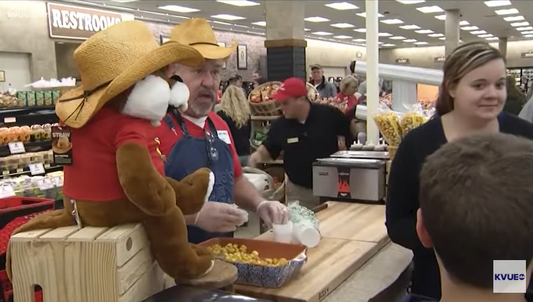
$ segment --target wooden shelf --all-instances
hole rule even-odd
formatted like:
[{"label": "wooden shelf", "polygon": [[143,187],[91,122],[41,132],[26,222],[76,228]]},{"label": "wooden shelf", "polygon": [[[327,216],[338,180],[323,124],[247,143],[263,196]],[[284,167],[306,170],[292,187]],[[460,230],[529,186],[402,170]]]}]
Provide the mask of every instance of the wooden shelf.
[{"label": "wooden shelf", "polygon": [[280,117],[281,116],[251,116],[251,120],[254,121],[271,121],[276,119]]}]

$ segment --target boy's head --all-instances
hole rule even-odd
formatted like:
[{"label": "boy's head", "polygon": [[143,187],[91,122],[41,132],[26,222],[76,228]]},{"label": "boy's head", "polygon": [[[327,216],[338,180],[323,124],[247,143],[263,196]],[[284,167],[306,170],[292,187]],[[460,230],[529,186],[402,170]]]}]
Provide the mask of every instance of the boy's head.
[{"label": "boy's head", "polygon": [[533,255],[533,142],[528,140],[505,134],[484,134],[461,139],[447,144],[427,158],[420,175],[420,208],[418,212],[417,233],[424,246],[433,248],[439,260],[441,269],[453,283],[484,289],[493,289],[493,260],[526,260],[529,268]]}]

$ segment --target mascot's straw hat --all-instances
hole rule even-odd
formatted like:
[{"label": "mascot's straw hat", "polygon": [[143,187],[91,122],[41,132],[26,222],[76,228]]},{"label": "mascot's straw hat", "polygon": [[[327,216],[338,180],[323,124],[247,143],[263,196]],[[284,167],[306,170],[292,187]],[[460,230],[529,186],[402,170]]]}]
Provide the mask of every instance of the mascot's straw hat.
[{"label": "mascot's straw hat", "polygon": [[160,46],[144,23],[140,21],[126,21],[114,25],[101,32],[96,33],[76,49],[74,53],[74,60],[80,72],[82,82],[81,86],[69,91],[62,96],[56,105],[56,114],[67,125],[74,128],[81,128],[109,101],[148,75],[174,62],[178,62],[191,66],[199,66],[203,64],[204,60],[200,53],[193,48],[173,41],[168,42]]},{"label": "mascot's straw hat", "polygon": [[199,51],[205,59],[227,59],[237,49],[237,42],[234,42],[231,47],[223,47],[219,46],[212,28],[206,19],[200,18],[193,18],[182,23],[173,28],[170,35],[170,40],[178,42],[192,47]]}]

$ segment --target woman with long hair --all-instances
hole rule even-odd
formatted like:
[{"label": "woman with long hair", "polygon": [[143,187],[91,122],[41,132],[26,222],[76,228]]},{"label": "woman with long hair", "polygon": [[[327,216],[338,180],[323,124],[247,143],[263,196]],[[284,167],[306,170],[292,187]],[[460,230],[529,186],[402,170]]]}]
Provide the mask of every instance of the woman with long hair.
[{"label": "woman with long hair", "polygon": [[234,85],[229,85],[223,94],[221,100],[219,110],[217,113],[228,125],[230,130],[241,165],[245,166],[247,164],[250,153],[251,118],[250,106],[242,88]]},{"label": "woman with long hair", "polygon": [[[436,301],[440,301],[441,297],[440,273],[437,261],[438,257],[431,248],[422,244],[417,235],[417,211],[419,207],[419,174],[426,158],[448,142],[479,133],[506,133],[524,137],[529,139],[533,139],[533,125],[517,116],[502,112],[507,96],[505,59],[499,51],[484,42],[470,42],[457,47],[446,59],[443,69],[444,74],[436,106],[437,115],[424,124],[407,133],[400,145],[392,162],[389,178],[386,208],[386,224],[389,235],[392,241],[413,251],[414,270],[412,276],[411,292],[416,295],[426,296]],[[445,267],[460,270],[462,275],[471,274],[471,280],[478,280],[479,276],[475,271],[469,270],[469,260],[472,256],[462,257],[463,250],[450,245],[449,249],[457,249],[453,259],[438,259],[447,263]],[[478,240],[490,240],[490,238],[475,238],[477,234],[472,234],[473,238],[470,242],[464,242],[466,251],[476,250]],[[488,301],[485,292],[471,292],[473,301]],[[490,183],[487,188],[479,193],[481,197],[490,193]],[[449,225],[454,231],[461,232],[461,225]],[[446,283],[447,291],[459,290]],[[477,255],[483,261],[488,261],[486,255]]]}]

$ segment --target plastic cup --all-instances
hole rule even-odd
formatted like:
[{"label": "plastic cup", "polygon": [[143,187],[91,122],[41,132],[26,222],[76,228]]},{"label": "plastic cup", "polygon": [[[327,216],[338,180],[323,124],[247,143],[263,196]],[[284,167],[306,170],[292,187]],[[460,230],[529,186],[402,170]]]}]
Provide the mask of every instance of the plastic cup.
[{"label": "plastic cup", "polygon": [[320,243],[321,235],[318,229],[313,226],[309,225],[301,225],[299,224],[294,226],[294,240],[297,242],[310,248],[316,247]]},{"label": "plastic cup", "polygon": [[273,224],[273,228],[274,238],[276,242],[289,243],[293,242],[292,241],[293,233],[293,225],[291,221],[290,221],[286,224],[282,224],[284,225],[278,224]]}]

